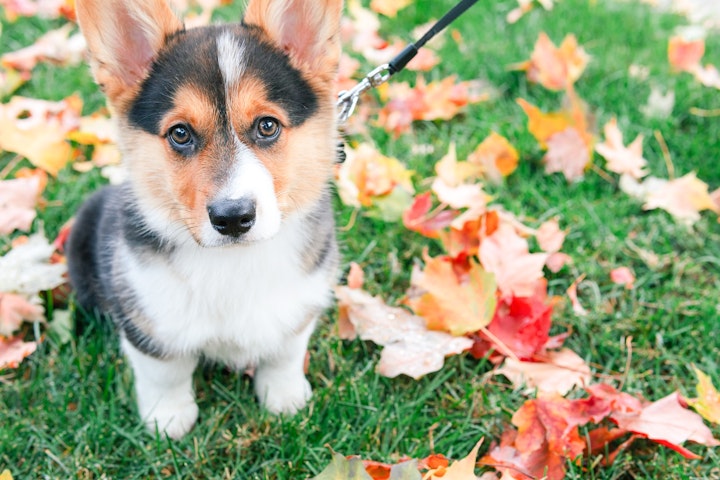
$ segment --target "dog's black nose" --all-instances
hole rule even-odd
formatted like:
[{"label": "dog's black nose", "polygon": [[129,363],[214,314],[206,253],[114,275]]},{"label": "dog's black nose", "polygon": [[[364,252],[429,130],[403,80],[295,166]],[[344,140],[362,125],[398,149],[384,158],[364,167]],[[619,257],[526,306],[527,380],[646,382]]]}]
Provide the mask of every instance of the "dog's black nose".
[{"label": "dog's black nose", "polygon": [[223,200],[216,201],[210,204],[207,209],[211,223],[214,229],[223,235],[232,236],[236,237],[248,232],[254,224],[256,219],[256,204],[254,200],[249,198],[239,198],[241,199]]}]

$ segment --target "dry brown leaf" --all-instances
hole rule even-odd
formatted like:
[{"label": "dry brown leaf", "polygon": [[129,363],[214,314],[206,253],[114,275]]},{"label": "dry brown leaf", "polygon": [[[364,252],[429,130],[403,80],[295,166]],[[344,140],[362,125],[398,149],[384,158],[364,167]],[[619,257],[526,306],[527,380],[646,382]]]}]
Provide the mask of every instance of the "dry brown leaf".
[{"label": "dry brown leaf", "polygon": [[454,337],[446,333],[428,330],[424,319],[411,314],[407,310],[386,305],[382,300],[363,291],[339,286],[336,290],[341,315],[345,315],[354,326],[360,338],[384,346],[377,369],[378,373],[387,377],[393,377],[403,374],[416,379],[442,368],[446,356],[458,354],[472,347],[472,341],[464,337]]}]

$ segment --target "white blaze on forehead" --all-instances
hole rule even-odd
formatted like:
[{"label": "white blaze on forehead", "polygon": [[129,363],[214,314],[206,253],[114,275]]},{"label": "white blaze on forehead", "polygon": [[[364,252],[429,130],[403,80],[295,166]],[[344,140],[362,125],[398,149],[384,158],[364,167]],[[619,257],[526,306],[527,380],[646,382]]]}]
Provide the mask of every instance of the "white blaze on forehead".
[{"label": "white blaze on forehead", "polygon": [[244,44],[229,31],[225,31],[218,36],[217,41],[218,62],[224,81],[225,87],[228,88],[237,84],[245,68],[245,49]]}]

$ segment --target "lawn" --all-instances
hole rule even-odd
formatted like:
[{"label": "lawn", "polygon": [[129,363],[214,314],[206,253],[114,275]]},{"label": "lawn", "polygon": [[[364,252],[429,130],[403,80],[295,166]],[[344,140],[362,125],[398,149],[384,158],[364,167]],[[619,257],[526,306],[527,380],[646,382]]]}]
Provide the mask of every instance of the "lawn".
[{"label": "lawn", "polygon": [[[677,390],[693,397],[696,382],[691,365],[709,374],[716,385],[720,384],[720,225],[716,214],[706,212],[689,227],[662,210],[649,211],[619,188],[617,177],[603,171],[604,161],[597,153],[581,181],[569,182],[560,174],[545,174],[540,146],[528,131],[526,116],[515,100],[521,97],[547,111],[559,109],[563,96],[528,81],[525,73],[507,68],[528,58],[541,31],[557,43],[572,32],[592,58],[575,88],[593,114],[596,137],[602,139],[602,126],[615,116],[627,142],[642,133],[650,174],[662,178],[694,172],[713,189],[720,186],[720,90],[700,85],[690,74],[672,72],[667,55],[668,40],[688,19],[633,1],[561,0],[551,12],[536,8],[512,25],[504,17],[518,3],[513,0],[481,0],[450,29],[437,49],[441,62],[423,76],[430,81],[456,74],[459,80],[481,79],[493,87],[491,99],[470,105],[451,121],[415,121],[412,130],[395,137],[370,120],[367,135],[349,138],[352,143],[372,141],[379,152],[399,159],[415,172],[413,179],[417,191],[427,191],[435,164],[455,142],[459,159],[465,159],[492,130],[504,135],[520,153],[519,168],[499,185],[486,187],[494,202],[532,226],[556,216],[568,234],[562,250],[573,262],[556,273],[546,272],[549,294],[558,298],[554,303],[552,334],[572,330],[565,344],[591,365],[594,379],[623,384],[623,390],[655,401]],[[293,417],[273,417],[258,407],[249,377],[213,365],[197,370],[195,380],[201,418],[191,433],[179,442],[148,434],[139,422],[132,394],[132,376],[112,328],[102,319],[86,320],[68,342],[51,335],[17,368],[0,374],[0,472],[8,468],[15,478],[141,479],[146,478],[310,478],[330,464],[332,451],[395,464],[404,456],[422,458],[434,452],[459,460],[483,437],[483,454],[499,438],[527,397],[502,377],[492,375],[493,363],[466,355],[449,357],[441,370],[419,379],[382,377],[375,370],[381,349],[370,342],[341,340],[336,332],[337,309],[332,309],[311,340],[309,378],[315,393],[309,406]],[[421,263],[424,248],[438,256],[439,244],[406,229],[401,221],[383,222],[336,200],[344,277],[352,261],[365,271],[365,289],[393,305],[405,296],[413,266]],[[601,466],[589,459],[567,465],[567,478],[720,478],[720,453],[709,447],[688,445],[702,459],[688,460],[669,449],[642,439],[620,454],[611,466]],[[87,195],[106,181],[97,170],[80,174],[68,166],[49,182],[34,228],[53,239]],[[83,100],[83,114],[95,112],[105,104],[85,65],[62,67],[40,64],[16,95],[57,101],[77,93]],[[442,15],[454,2],[450,0],[417,0],[392,19],[383,18],[380,35],[410,40],[414,28]],[[24,17],[11,22],[1,13],[0,54],[20,49],[66,21]],[[639,108],[646,103],[652,87],[675,91],[675,106],[667,118],[647,118]],[[608,272],[619,266],[631,267],[637,279],[632,290],[611,282]],[[708,32],[704,62],[720,64],[720,31]],[[577,294],[588,315],[576,315],[564,292],[582,274]],[[231,4],[215,13],[217,20],[236,20],[240,8]],[[416,82],[416,72],[401,72],[392,82]],[[0,172],[15,159],[15,154],[0,152]],[[630,74],[630,65],[647,67],[646,77]],[[0,253],[7,251],[12,237],[0,237]],[[361,72],[375,67],[365,60]],[[13,170],[30,165],[22,160]]]}]

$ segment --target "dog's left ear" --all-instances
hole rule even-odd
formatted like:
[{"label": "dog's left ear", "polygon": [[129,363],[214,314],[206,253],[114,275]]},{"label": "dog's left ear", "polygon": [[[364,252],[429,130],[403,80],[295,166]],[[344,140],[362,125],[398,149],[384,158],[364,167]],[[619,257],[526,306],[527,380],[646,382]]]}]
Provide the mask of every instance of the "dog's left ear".
[{"label": "dog's left ear", "polygon": [[114,107],[122,111],[147,75],[151,64],[169,36],[183,28],[183,24],[174,14],[166,0],[76,0],[76,7],[80,26],[88,44],[91,67],[97,83],[102,87]]},{"label": "dog's left ear", "polygon": [[254,25],[262,29],[272,42],[288,54],[293,65],[300,70],[319,76],[327,81],[334,81],[340,56],[340,47],[339,32],[343,0],[250,0],[245,12],[244,23],[248,25]]}]

